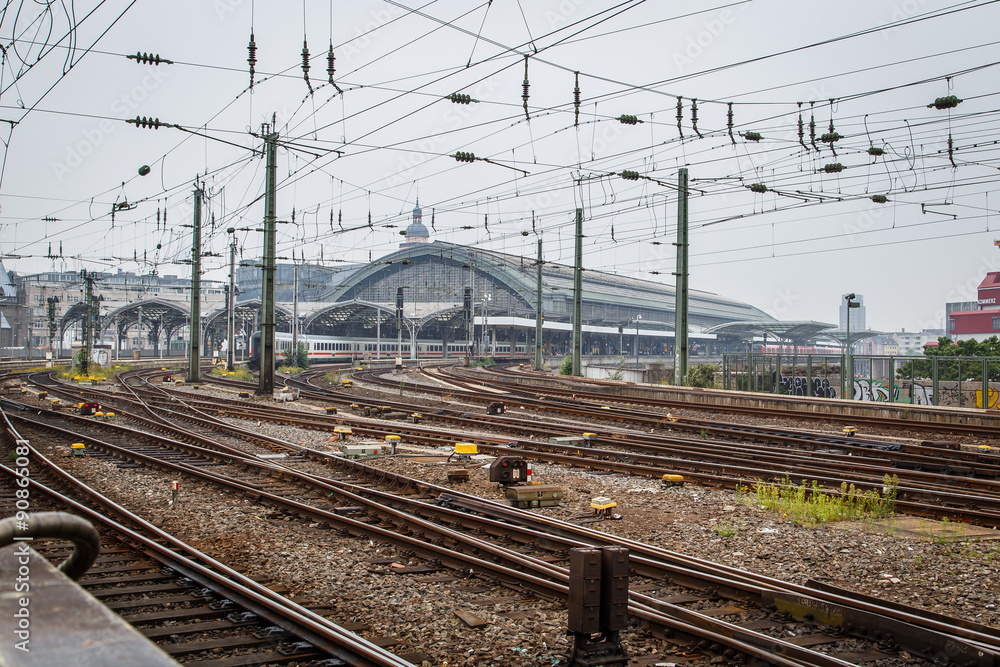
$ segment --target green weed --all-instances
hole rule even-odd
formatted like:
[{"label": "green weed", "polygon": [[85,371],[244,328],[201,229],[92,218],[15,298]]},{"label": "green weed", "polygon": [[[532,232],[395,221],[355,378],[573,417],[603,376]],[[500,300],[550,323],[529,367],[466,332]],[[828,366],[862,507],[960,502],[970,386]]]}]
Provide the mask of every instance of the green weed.
[{"label": "green weed", "polygon": [[879,519],[893,516],[899,480],[895,475],[884,477],[882,490],[861,491],[852,484],[842,483],[839,493],[829,493],[822,490],[815,479],[809,486],[805,479],[796,485],[787,474],[779,484],[766,484],[759,480],[754,487],[756,505],[780,513],[795,522],[810,525],[845,520]]}]

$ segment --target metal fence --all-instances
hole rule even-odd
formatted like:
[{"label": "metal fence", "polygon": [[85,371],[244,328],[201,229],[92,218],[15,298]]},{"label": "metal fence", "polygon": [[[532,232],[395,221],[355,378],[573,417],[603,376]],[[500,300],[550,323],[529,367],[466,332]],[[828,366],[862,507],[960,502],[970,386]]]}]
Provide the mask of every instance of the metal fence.
[{"label": "metal fence", "polygon": [[842,372],[848,363],[846,355],[728,354],[723,357],[722,370],[723,388],[728,389],[767,393],[876,402],[988,409],[1000,409],[1000,357],[944,357],[853,355],[852,369]]}]

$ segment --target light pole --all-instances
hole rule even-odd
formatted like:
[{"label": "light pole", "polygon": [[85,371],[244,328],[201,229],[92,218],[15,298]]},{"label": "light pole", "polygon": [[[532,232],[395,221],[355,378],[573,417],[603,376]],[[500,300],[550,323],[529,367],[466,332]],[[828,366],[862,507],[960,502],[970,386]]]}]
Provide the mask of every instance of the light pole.
[{"label": "light pole", "polygon": [[637,370],[640,366],[639,361],[639,323],[641,319],[641,314],[637,314],[636,321],[636,344],[635,342],[636,350],[636,358]]},{"label": "light pole", "polygon": [[[853,388],[854,370],[851,345],[850,328],[850,312],[852,308],[860,307],[860,304],[854,301],[856,297],[856,293],[850,293],[844,297],[847,303],[846,330],[847,328],[846,343],[846,365],[850,370],[850,379],[842,392],[845,399],[849,390],[853,396]],[[842,378],[846,380],[846,376],[842,372]]]}]

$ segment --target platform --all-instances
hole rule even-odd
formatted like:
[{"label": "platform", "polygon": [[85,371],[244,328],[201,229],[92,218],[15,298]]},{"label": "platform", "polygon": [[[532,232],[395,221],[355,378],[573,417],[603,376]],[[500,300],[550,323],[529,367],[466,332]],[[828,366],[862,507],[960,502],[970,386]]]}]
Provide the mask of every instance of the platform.
[{"label": "platform", "polygon": [[148,667],[165,667],[179,664],[75,583],[56,570],[46,559],[19,543],[0,549],[0,615],[3,619],[3,635],[0,639],[0,667],[50,667],[56,665],[90,665],[94,666],[129,665]]}]

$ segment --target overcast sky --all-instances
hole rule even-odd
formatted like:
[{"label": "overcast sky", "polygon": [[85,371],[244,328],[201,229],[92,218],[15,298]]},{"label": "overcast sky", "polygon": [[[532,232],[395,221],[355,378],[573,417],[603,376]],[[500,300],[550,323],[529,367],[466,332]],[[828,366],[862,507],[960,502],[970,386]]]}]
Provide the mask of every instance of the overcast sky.
[{"label": "overcast sky", "polygon": [[[221,0],[38,2],[14,0],[2,15],[0,39],[7,50],[0,86],[0,134],[7,146],[0,189],[0,256],[7,268],[27,274],[56,268],[186,275],[190,254],[193,182],[199,177],[207,189],[204,243],[206,276],[225,278],[227,227],[235,227],[240,257],[251,260],[260,255],[263,184],[260,127],[275,115],[282,144],[278,157],[279,256],[315,263],[365,262],[397,248],[418,192],[431,238],[534,257],[539,234],[548,260],[572,264],[573,210],[584,208],[586,268],[673,283],[678,168],[690,171],[691,287],[749,302],[783,320],[809,319],[835,323],[842,293],[864,294],[869,328],[892,330],[942,327],[945,301],[971,300],[985,272],[1000,269],[1000,213],[997,84],[999,6],[995,0],[670,2],[663,0],[530,0],[385,2],[373,0]],[[246,50],[252,28],[258,49],[255,82],[251,93]],[[140,115],[184,128],[137,129],[123,121]],[[142,66],[124,55],[153,52],[175,63]],[[311,51],[310,92],[301,70],[303,37]],[[328,83],[326,52],[334,44],[337,89]],[[954,109],[927,108],[949,94],[964,100]],[[468,151],[491,162],[458,163],[454,152]],[[444,97],[464,92],[476,101],[462,106]],[[528,119],[521,99],[528,56]],[[821,140],[832,124],[841,138],[832,145]],[[578,117],[573,102],[577,71],[581,98]],[[640,180],[621,179],[623,169],[640,173]],[[814,119],[817,151],[810,140],[810,118]],[[797,131],[801,109],[805,148]]]}]

